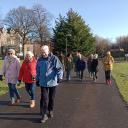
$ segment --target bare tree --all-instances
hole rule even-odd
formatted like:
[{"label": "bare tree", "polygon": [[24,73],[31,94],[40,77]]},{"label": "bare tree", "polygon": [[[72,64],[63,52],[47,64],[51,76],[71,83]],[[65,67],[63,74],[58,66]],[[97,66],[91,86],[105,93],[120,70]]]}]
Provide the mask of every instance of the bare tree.
[{"label": "bare tree", "polygon": [[0,28],[4,27],[3,26],[3,21],[1,16],[1,12],[0,15]]},{"label": "bare tree", "polygon": [[105,39],[97,36],[95,37],[96,39],[96,52],[101,56],[103,56],[104,55],[106,51],[110,49],[110,46],[111,42],[107,39]]},{"label": "bare tree", "polygon": [[33,27],[32,16],[33,18],[33,11],[30,9],[28,9],[24,7],[18,7],[18,8],[10,10],[6,17],[4,21],[5,21],[5,25],[6,25],[11,28],[16,29],[17,29],[18,32],[22,39],[22,42],[21,42],[23,46],[22,49],[23,47],[23,52],[24,50],[24,46],[26,42],[26,41],[31,34]]},{"label": "bare tree", "polygon": [[116,40],[117,43],[116,43],[120,49],[124,49],[125,53],[128,53],[128,36],[120,36],[122,37],[118,37]]},{"label": "bare tree", "polygon": [[44,8],[41,6],[43,5],[37,4],[35,5],[34,5],[32,9],[34,14],[33,17],[34,29],[33,27],[34,32],[33,35],[37,37],[42,45],[44,43],[47,42],[50,38],[50,24],[51,18],[52,18],[50,13]]}]

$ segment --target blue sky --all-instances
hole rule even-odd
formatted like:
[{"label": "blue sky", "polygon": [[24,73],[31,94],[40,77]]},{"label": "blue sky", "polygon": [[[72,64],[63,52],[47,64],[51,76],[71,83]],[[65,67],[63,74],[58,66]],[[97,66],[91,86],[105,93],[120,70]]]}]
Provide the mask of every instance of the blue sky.
[{"label": "blue sky", "polygon": [[31,7],[36,3],[42,4],[54,17],[53,24],[55,19],[58,18],[58,17],[60,13],[63,17],[67,12],[70,8],[79,13],[79,15],[81,15],[85,21],[89,26],[94,35],[98,35],[104,38],[108,38],[112,40],[113,40],[117,37],[122,36],[127,36],[128,34],[128,13],[127,15],[128,9],[128,0],[66,0],[68,1],[64,0],[0,0],[0,14],[3,18],[9,10],[21,6]]}]

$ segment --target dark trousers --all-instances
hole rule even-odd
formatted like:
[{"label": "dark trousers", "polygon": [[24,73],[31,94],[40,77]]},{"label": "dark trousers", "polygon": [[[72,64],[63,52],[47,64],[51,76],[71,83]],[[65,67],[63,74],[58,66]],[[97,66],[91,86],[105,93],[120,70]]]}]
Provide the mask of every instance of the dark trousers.
[{"label": "dark trousers", "polygon": [[40,107],[40,111],[43,118],[45,114],[48,114],[48,112],[53,111],[54,102],[56,89],[56,86],[52,87],[41,87],[41,92]]},{"label": "dark trousers", "polygon": [[106,72],[105,70],[105,76],[106,80],[111,80],[111,70],[107,70]]},{"label": "dark trousers", "polygon": [[84,70],[79,70],[78,73],[79,78],[82,79],[83,79],[83,74]]},{"label": "dark trousers", "polygon": [[25,83],[25,88],[31,99],[32,100],[36,99],[35,98],[35,85],[32,83]]}]

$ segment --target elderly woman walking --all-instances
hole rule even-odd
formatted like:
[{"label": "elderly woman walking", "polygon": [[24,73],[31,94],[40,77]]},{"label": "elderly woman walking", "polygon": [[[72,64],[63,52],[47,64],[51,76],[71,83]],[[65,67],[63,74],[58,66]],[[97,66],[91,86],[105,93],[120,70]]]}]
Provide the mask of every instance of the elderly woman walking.
[{"label": "elderly woman walking", "polygon": [[[14,105],[15,103],[19,103],[20,101],[20,96],[18,91],[16,87],[16,85],[18,78],[20,67],[20,63],[18,59],[15,54],[15,50],[11,49],[9,49],[6,56],[5,57],[3,66],[2,71],[0,76],[0,80],[3,80],[2,77],[4,75],[9,88],[10,97],[11,101],[10,105]],[[16,95],[16,100],[15,98]]]},{"label": "elderly woman walking", "polygon": [[36,69],[36,64],[37,62],[35,58],[33,53],[31,51],[27,51],[25,58],[25,59],[22,64],[19,75],[18,79],[19,83],[22,81],[25,83],[25,87],[27,92],[30,97],[30,108],[36,107],[35,106],[35,93],[34,95],[35,91],[35,85]]}]

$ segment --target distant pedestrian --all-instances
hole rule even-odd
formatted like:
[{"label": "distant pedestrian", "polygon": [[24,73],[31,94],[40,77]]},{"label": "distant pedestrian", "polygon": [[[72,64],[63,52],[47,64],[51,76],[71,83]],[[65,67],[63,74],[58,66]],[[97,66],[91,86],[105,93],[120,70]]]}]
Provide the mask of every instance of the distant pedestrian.
[{"label": "distant pedestrian", "polygon": [[92,72],[92,68],[91,64],[92,66],[93,54],[91,54],[88,59],[87,62],[87,67],[90,78],[92,78],[93,77]]},{"label": "distant pedestrian", "polygon": [[113,68],[114,59],[111,55],[111,53],[109,50],[106,54],[106,55],[103,60],[104,67],[105,73],[106,84],[109,85],[111,85],[112,81],[111,80],[111,72]]},{"label": "distant pedestrian", "polygon": [[81,56],[80,50],[76,51],[76,52],[73,56],[73,62],[74,66],[73,64],[74,70],[75,73],[76,71],[76,77],[78,77],[78,73],[77,69],[76,65],[77,67],[76,63],[79,58],[79,56]]},{"label": "distant pedestrian", "polygon": [[35,84],[36,78],[36,64],[37,62],[34,56],[34,55],[31,51],[27,51],[26,54],[25,59],[22,64],[19,75],[18,79],[19,83],[20,84],[22,80],[25,84],[25,88],[27,92],[30,97],[30,108],[36,107],[35,106],[35,88],[36,82]]},{"label": "distant pedestrian", "polygon": [[[10,105],[18,104],[19,103],[21,98],[19,93],[16,87],[16,86],[18,79],[19,72],[20,68],[20,63],[18,59],[15,54],[15,50],[13,49],[9,49],[6,56],[5,57],[2,70],[0,77],[0,80],[4,79],[2,78],[4,75],[9,88],[9,92],[11,101]],[[15,97],[16,95],[16,99]]]},{"label": "distant pedestrian", "polygon": [[67,56],[65,62],[65,66],[66,76],[66,80],[70,80],[71,78],[71,73],[73,66],[72,55],[71,54],[67,54]]},{"label": "distant pedestrian", "polygon": [[91,69],[94,82],[95,80],[96,82],[97,77],[98,67],[98,54],[94,54],[93,59],[91,63]]},{"label": "distant pedestrian", "polygon": [[79,79],[82,80],[83,78],[83,73],[86,67],[86,63],[82,58],[81,53],[80,55],[79,53],[78,58],[76,62],[76,71],[77,69]]},{"label": "distant pedestrian", "polygon": [[41,57],[38,59],[37,64],[37,72],[36,81],[37,86],[40,86],[41,90],[40,108],[40,112],[42,117],[41,120],[42,123],[45,123],[48,118],[49,117],[53,117],[53,112],[54,102],[56,90],[56,86],[62,81],[63,75],[63,68],[62,64],[58,58],[58,57],[54,55],[49,51],[49,47],[46,45],[45,45],[41,47]]}]

